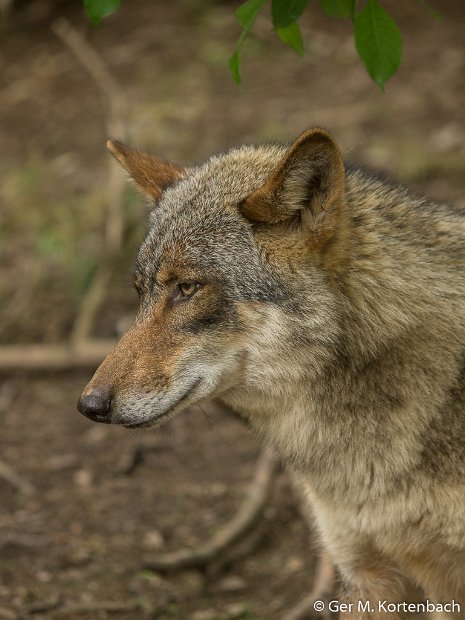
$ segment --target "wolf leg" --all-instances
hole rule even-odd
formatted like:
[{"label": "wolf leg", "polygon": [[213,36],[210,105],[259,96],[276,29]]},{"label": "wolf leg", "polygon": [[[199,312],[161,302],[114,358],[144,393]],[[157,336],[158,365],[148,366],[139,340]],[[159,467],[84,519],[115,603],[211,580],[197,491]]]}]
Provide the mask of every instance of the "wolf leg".
[{"label": "wolf leg", "polygon": [[[344,559],[339,564],[340,571],[347,585],[347,594],[343,595],[342,600],[350,604],[349,611],[341,614],[341,619],[374,620],[382,619],[399,620],[412,617],[412,613],[408,611],[407,603],[416,603],[422,600],[422,593],[401,571],[398,567],[370,544],[351,546],[350,550],[346,547],[340,557]],[[425,616],[415,615],[418,619]]]},{"label": "wolf leg", "polygon": [[444,545],[438,546],[431,544],[428,549],[416,555],[410,555],[405,558],[405,563],[409,570],[416,580],[424,586],[427,600],[444,605],[444,611],[436,611],[427,615],[435,620],[453,620],[465,617],[465,550],[448,548]]}]

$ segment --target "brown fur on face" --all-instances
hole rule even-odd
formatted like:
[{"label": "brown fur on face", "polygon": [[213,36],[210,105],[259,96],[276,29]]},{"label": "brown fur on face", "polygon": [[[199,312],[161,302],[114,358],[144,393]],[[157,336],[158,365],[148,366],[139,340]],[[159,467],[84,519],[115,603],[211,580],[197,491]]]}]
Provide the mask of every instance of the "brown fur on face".
[{"label": "brown fur on face", "polygon": [[[137,320],[100,366],[84,393],[88,394],[97,388],[110,386],[113,409],[120,412],[114,420],[129,426],[144,425],[157,420],[158,412],[139,423],[135,418],[141,413],[139,406],[131,404],[136,396],[150,413],[150,403],[146,402],[150,395],[167,395],[176,390],[176,378],[181,367],[186,365],[196,347],[198,334],[204,332],[207,325],[210,333],[219,315],[223,318],[229,312],[230,330],[235,323],[233,312],[222,307],[218,290],[214,283],[202,284],[199,290],[195,292],[195,303],[188,299],[182,299],[178,282],[204,280],[201,274],[197,275],[191,270],[176,271],[187,275],[173,279],[175,272],[170,262],[158,271],[157,278],[160,283],[155,303],[147,300],[148,292],[141,291],[141,302]],[[217,342],[208,332],[202,346],[204,355],[214,360],[219,354]],[[234,339],[235,330],[230,338]],[[194,377],[194,384],[199,377]],[[185,374],[189,375],[191,368]]]},{"label": "brown fur on face", "polygon": [[[136,324],[98,370],[88,389],[104,384],[112,393],[111,422],[131,425],[154,425],[204,398],[216,397],[240,413],[279,453],[298,478],[314,512],[321,539],[341,573],[351,597],[384,597],[391,603],[418,593],[437,602],[454,598],[465,609],[465,213],[411,195],[403,188],[373,178],[356,169],[345,169],[334,139],[324,130],[312,128],[287,147],[270,146],[244,147],[216,156],[197,168],[182,170],[149,155],[118,146],[120,160],[139,185],[156,199],[147,236],[138,255],[137,281],[142,303]],[[195,294],[181,305],[174,300],[181,283],[195,284]]]}]

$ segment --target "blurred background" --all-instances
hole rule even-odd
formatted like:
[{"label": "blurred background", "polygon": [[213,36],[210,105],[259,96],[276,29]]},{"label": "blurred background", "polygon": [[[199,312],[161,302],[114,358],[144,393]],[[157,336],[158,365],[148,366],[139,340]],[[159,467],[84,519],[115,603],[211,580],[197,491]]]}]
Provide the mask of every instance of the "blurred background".
[{"label": "blurred background", "polygon": [[347,159],[381,170],[434,199],[464,204],[465,190],[465,9],[463,0],[436,3],[444,18],[435,21],[420,2],[385,2],[404,36],[404,58],[399,72],[388,82],[384,95],[369,78],[355,52],[350,23],[326,17],[314,2],[301,22],[307,52],[301,60],[277,39],[265,14],[259,18],[245,49],[242,86],[234,85],[226,65],[241,30],[234,18],[235,2],[212,0],[123,0],[121,8],[95,28],[89,24],[79,0],[4,1],[0,57],[0,619],[83,618],[229,620],[281,619],[312,588],[316,543],[303,520],[287,475],[278,471],[261,517],[241,552],[219,558],[205,567],[171,572],[147,571],[145,559],[186,547],[195,548],[225,525],[245,499],[260,448],[251,433],[232,417],[214,407],[188,410],[162,432],[135,433],[90,423],[76,412],[75,403],[110,341],[117,338],[135,312],[137,299],[131,284],[132,263],[145,231],[145,205],[107,154],[104,143],[109,135],[183,164],[192,164],[239,143],[289,140],[311,125],[325,126],[335,135]]}]

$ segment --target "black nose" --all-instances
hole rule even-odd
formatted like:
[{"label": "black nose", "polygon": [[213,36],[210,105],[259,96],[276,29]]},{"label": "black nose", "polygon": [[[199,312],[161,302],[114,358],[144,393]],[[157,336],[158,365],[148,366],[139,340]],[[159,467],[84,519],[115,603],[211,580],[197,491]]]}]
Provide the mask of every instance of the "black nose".
[{"label": "black nose", "polygon": [[110,391],[105,388],[97,388],[88,394],[82,394],[77,404],[78,411],[95,422],[107,423],[111,423],[111,398]]}]

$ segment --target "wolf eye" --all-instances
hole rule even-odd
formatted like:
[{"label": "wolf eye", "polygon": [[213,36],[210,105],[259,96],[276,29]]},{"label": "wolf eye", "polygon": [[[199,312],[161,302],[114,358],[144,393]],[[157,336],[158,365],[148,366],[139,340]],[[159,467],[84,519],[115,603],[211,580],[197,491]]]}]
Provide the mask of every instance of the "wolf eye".
[{"label": "wolf eye", "polygon": [[197,283],[181,283],[177,286],[179,287],[180,295],[181,298],[185,298],[192,297],[199,287],[200,285]]}]

